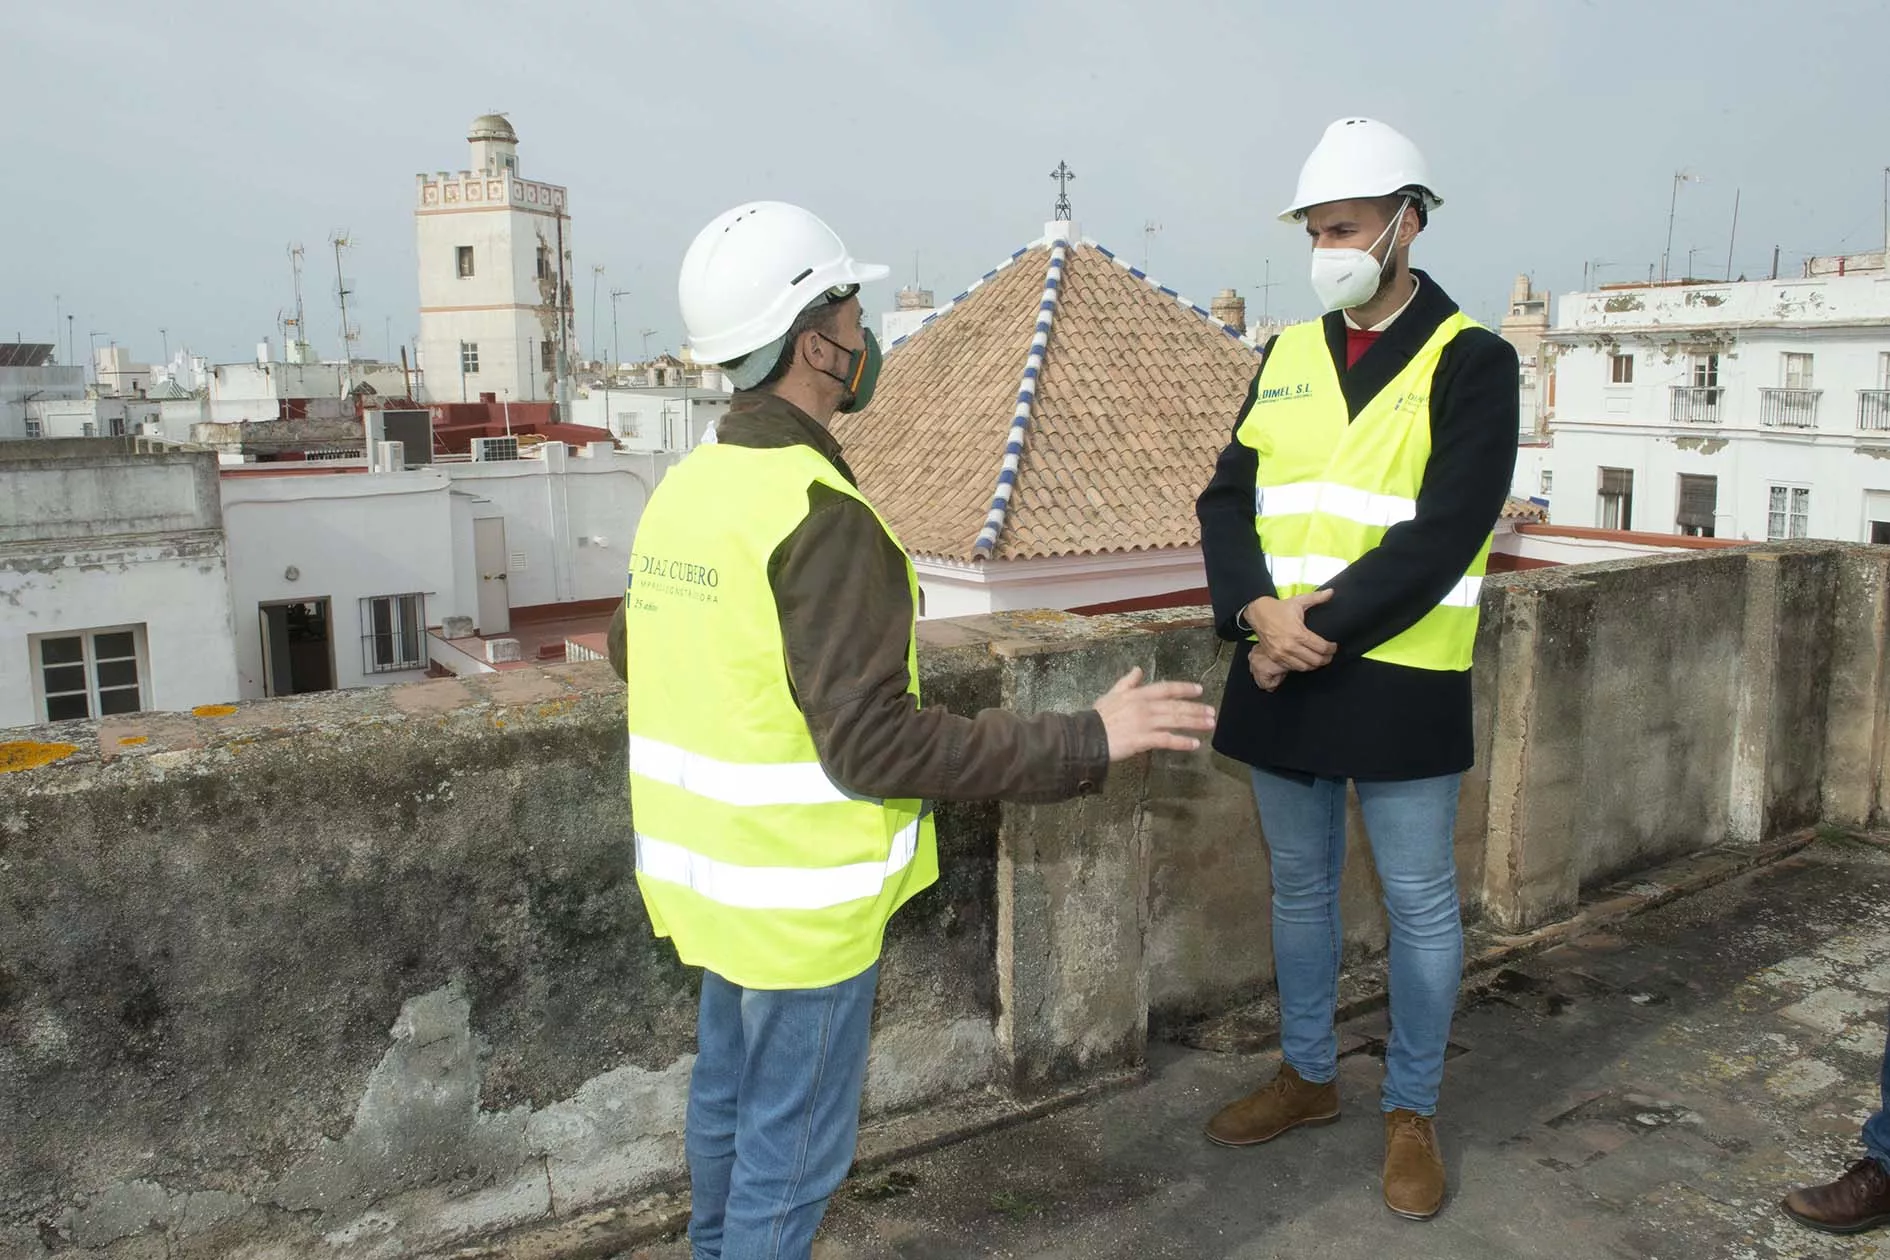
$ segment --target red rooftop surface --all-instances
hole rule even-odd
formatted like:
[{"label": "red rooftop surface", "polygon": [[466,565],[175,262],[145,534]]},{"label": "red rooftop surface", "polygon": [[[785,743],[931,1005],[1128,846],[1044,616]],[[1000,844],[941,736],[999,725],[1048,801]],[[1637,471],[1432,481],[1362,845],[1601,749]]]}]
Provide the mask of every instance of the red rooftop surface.
[{"label": "red rooftop surface", "polygon": [[554,404],[548,401],[522,402],[500,402],[493,393],[482,393],[477,401],[457,403],[431,403],[435,454],[469,454],[474,439],[488,437],[532,437],[579,446],[597,442],[615,442],[610,431],[598,427],[556,422]]}]

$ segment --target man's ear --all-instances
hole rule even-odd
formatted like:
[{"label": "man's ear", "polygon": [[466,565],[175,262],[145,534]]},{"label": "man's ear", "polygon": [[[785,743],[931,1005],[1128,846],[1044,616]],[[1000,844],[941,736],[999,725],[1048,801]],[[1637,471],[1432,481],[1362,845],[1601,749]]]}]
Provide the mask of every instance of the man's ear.
[{"label": "man's ear", "polygon": [[816,370],[820,370],[816,356],[821,353],[819,336],[816,331],[810,328],[800,333],[795,339],[791,363],[804,363]]}]

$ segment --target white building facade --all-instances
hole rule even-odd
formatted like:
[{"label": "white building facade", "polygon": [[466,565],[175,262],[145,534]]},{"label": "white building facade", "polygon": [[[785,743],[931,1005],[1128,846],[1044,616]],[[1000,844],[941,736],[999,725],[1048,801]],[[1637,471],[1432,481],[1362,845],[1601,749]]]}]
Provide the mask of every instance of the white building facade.
[{"label": "white building facade", "polygon": [[0,440],[13,440],[46,436],[31,405],[82,400],[85,394],[84,368],[77,366],[62,366],[53,361],[53,348],[50,344],[12,343],[0,346]]},{"label": "white building facade", "polygon": [[434,629],[461,617],[483,638],[508,634],[514,610],[589,605],[622,598],[634,528],[668,460],[615,451],[602,442],[572,455],[563,442],[532,446],[525,458],[451,463],[393,471],[342,472],[311,467],[225,474],[223,501],[230,532],[230,577],[237,624],[237,668],[243,698],[412,681],[441,655]]},{"label": "white building facade", "polygon": [[1756,541],[1807,537],[1890,544],[1890,275],[1881,271],[1738,283],[1623,286],[1564,296],[1544,345],[1554,351],[1553,444],[1545,464],[1554,524]]},{"label": "white building facade", "polygon": [[571,292],[571,227],[567,189],[523,178],[518,169],[517,135],[503,116],[485,115],[475,121],[469,133],[471,169],[417,176],[415,212],[419,262],[420,332],[419,354],[429,401],[476,401],[482,392],[513,401],[558,400],[573,335]]},{"label": "white building facade", "polygon": [[608,430],[626,450],[650,453],[684,454],[701,444],[706,433],[727,410],[732,396],[722,391],[668,387],[615,388],[599,383],[573,400],[568,412],[570,422]]},{"label": "white building facade", "polygon": [[115,716],[148,710],[184,710],[237,699],[233,619],[216,457],[212,453],[137,454],[126,443],[46,441],[0,445],[0,728]]}]

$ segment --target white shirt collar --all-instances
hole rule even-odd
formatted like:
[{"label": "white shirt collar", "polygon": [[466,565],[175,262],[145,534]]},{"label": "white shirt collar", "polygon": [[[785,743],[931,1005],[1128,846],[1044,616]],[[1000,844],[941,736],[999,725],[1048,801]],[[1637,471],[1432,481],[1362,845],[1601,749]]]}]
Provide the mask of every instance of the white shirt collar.
[{"label": "white shirt collar", "polygon": [[1408,308],[1414,300],[1421,285],[1417,275],[1413,273],[1414,287],[1406,302],[1384,319],[1369,329],[1360,329],[1349,310],[1344,313],[1347,326],[1354,330],[1381,333],[1389,328]]}]

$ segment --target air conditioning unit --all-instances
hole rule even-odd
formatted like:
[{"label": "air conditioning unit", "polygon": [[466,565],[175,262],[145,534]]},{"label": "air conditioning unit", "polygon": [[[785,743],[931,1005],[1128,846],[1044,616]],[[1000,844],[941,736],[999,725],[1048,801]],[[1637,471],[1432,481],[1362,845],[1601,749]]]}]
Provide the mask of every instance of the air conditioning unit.
[{"label": "air conditioning unit", "polygon": [[515,461],[520,458],[518,438],[514,436],[476,438],[472,440],[472,457],[475,462],[498,461]]},{"label": "air conditioning unit", "polygon": [[377,444],[377,453],[376,468],[381,471],[402,471],[406,469],[405,452],[405,443],[401,441],[382,441]]}]

